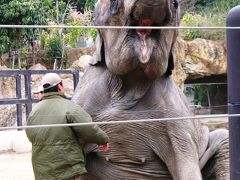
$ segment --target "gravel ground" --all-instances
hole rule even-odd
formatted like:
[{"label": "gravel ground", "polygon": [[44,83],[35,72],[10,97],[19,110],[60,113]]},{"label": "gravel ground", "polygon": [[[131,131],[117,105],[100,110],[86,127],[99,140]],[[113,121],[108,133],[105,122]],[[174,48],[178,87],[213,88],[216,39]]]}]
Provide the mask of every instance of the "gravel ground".
[{"label": "gravel ground", "polygon": [[18,154],[16,153],[10,152],[6,152],[4,153],[0,153],[0,180],[34,180],[34,177],[31,162],[31,153]]}]

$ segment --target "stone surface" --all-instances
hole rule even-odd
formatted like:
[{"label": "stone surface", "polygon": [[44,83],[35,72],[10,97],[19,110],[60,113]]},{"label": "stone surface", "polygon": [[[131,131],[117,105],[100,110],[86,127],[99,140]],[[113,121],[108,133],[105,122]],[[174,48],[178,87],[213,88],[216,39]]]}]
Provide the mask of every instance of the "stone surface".
[{"label": "stone surface", "polygon": [[88,55],[84,55],[80,57],[79,60],[73,62],[72,67],[71,65],[70,69],[76,69],[82,71],[80,72],[84,72],[85,67],[89,64],[90,60],[92,57],[93,56]]},{"label": "stone surface", "polygon": [[[12,89],[16,87],[15,78],[9,77],[0,77],[0,98],[15,98],[16,96],[16,92],[11,90]],[[5,70],[11,70],[5,66],[0,66],[0,71]]]},{"label": "stone surface", "polygon": [[227,68],[226,45],[224,41],[214,41],[202,39],[196,39],[192,41],[186,41],[180,38],[178,38],[175,44],[174,50],[175,68],[173,74],[174,79],[178,85],[182,88],[186,79],[191,79],[208,76],[215,75],[226,74]]},{"label": "stone surface", "polygon": [[[43,76],[43,75],[42,75],[35,74],[31,75],[31,84],[32,92],[36,90],[37,90],[38,86],[42,85],[41,84],[41,80]],[[47,68],[41,64],[39,63],[37,64],[36,64],[30,67],[29,70],[47,70]]]},{"label": "stone surface", "polygon": [[[0,99],[13,98],[17,97],[16,96],[16,85],[15,78],[9,77],[0,77]],[[0,105],[0,126],[11,126],[15,124],[16,122],[16,106],[14,105]],[[0,71],[3,70],[11,70],[5,66],[0,66]]]},{"label": "stone surface", "polygon": [[77,60],[79,60],[80,57],[84,55],[93,55],[93,54],[95,50],[95,46],[91,46],[93,47],[77,48],[66,48],[66,54],[68,61],[67,59],[66,67],[69,68],[73,63],[74,62]]}]

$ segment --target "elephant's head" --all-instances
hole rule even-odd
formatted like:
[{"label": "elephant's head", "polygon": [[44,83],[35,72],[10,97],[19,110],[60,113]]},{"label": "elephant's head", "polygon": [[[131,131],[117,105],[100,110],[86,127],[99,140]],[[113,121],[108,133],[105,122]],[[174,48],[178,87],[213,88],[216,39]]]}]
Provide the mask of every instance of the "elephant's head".
[{"label": "elephant's head", "polygon": [[[151,79],[155,79],[165,74],[171,74],[173,67],[173,60],[171,52],[172,47],[175,40],[177,31],[172,29],[157,30],[143,29],[99,29],[96,46],[96,52],[92,62],[93,65],[99,62],[105,63],[111,72],[117,75],[125,75],[135,70],[142,70],[146,76]],[[179,24],[178,13],[178,0],[98,0],[95,11],[95,25],[100,26],[176,26]]]}]

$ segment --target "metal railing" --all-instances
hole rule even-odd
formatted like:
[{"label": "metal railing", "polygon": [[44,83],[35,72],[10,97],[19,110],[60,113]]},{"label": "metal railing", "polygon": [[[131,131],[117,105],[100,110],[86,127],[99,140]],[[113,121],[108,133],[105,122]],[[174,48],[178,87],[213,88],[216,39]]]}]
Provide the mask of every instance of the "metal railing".
[{"label": "metal railing", "polygon": [[[0,105],[11,105],[15,104],[16,105],[17,113],[17,126],[22,126],[23,124],[23,118],[22,120],[23,114],[23,110],[22,105],[25,104],[26,108],[26,114],[27,118],[32,109],[32,104],[38,102],[37,100],[32,98],[31,81],[31,77],[32,75],[41,74],[51,73],[64,74],[72,74],[73,76],[73,85],[74,89],[75,89],[79,80],[79,71],[77,70],[4,70],[0,71],[0,77],[11,77],[15,78],[16,82],[16,98],[8,98],[0,99]],[[22,76],[24,77],[25,92],[25,96],[23,99],[22,90]]]}]

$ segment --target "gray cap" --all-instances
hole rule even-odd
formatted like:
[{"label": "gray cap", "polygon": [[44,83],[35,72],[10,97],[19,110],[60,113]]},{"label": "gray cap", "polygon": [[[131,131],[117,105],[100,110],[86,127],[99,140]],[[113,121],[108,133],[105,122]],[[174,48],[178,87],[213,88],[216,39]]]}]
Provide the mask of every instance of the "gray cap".
[{"label": "gray cap", "polygon": [[[41,83],[44,89],[49,89],[50,88],[57,85],[58,84],[62,81],[62,80],[58,74],[54,73],[47,73],[42,79]],[[49,85],[45,88],[44,87],[48,84]]]}]

